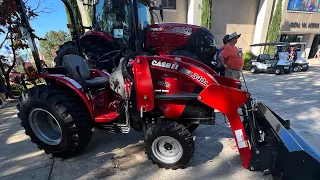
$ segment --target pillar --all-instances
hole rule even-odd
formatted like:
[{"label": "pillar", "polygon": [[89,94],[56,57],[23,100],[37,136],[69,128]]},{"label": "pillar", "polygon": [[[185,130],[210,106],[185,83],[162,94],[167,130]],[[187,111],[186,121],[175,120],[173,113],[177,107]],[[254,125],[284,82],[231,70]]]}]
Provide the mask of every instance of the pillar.
[{"label": "pillar", "polygon": [[[275,0],[260,0],[259,8],[257,14],[256,25],[254,34],[253,43],[262,43],[266,42],[267,35],[268,29],[272,14],[273,5],[275,2]],[[258,55],[260,52],[260,48],[262,47],[254,47],[253,46],[252,51],[255,55]]]}]

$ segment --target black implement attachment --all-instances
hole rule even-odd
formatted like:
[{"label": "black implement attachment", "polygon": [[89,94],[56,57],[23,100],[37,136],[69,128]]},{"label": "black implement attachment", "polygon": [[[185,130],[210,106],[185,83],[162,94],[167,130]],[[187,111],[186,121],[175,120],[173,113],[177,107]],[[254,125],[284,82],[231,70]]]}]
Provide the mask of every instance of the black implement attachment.
[{"label": "black implement attachment", "polygon": [[290,125],[290,120],[284,120],[269,108],[262,103],[253,103],[249,101],[246,104],[247,108],[248,118],[244,120],[244,124],[251,143],[251,147],[252,155],[249,167],[250,170],[255,171],[263,171],[267,174],[272,174],[274,179],[291,180],[320,180],[320,154],[298,135]]}]

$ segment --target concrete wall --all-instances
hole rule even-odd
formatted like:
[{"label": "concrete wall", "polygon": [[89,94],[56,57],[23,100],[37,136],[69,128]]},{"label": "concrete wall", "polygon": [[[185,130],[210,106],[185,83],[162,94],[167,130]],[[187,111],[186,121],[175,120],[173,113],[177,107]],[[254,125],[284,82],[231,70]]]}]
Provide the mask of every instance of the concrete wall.
[{"label": "concrete wall", "polygon": [[319,23],[320,21],[320,13],[316,13],[300,12],[295,12],[289,11],[287,10],[288,0],[284,0],[283,3],[283,8],[282,19],[281,28],[282,32],[295,33],[302,33],[300,34],[309,33],[313,33],[320,34],[320,28],[293,28],[289,27],[290,23],[295,22],[301,23],[301,27],[303,22],[308,24],[311,23]]},{"label": "concrete wall", "polygon": [[250,45],[252,44],[255,27],[256,19],[256,15],[259,1],[255,0],[236,0],[238,1],[232,0],[213,0],[212,11],[212,27],[211,31],[215,37],[217,41],[219,47],[223,45],[222,40],[225,35],[231,33],[235,31],[242,34],[238,42],[237,46],[243,48],[244,52],[251,50]]},{"label": "concrete wall", "polygon": [[[284,0],[283,3],[283,8],[282,17],[281,28],[282,34],[300,34],[304,36],[302,41],[307,43],[306,48],[306,57],[308,57],[311,49],[312,44],[315,34],[320,34],[320,27],[318,28],[310,28],[309,25],[310,23],[314,23],[318,24],[320,21],[320,13],[298,12],[288,11],[287,8],[288,4],[288,0]],[[291,22],[292,23],[300,23],[300,27],[295,27],[297,28],[290,27]],[[307,26],[305,27],[302,26],[302,23],[306,23]]]},{"label": "concrete wall", "polygon": [[[187,19],[188,5],[188,0],[176,0],[176,9],[164,9],[164,18],[163,22],[172,22],[187,23]],[[157,4],[155,5],[159,6],[161,4],[161,0],[156,0]],[[158,14],[160,20],[161,22],[161,18],[158,12],[156,13]]]},{"label": "concrete wall", "polygon": [[[277,1],[273,0],[260,0],[259,7],[257,15],[256,24],[253,40],[253,43],[261,43],[266,42],[268,31],[269,25],[271,21],[271,17],[273,13],[272,11],[275,3]],[[260,54],[261,50],[261,47],[253,47],[252,50],[252,52],[256,55]]]},{"label": "concrete wall", "polygon": [[201,25],[201,21],[202,5],[202,0],[188,0],[188,8],[187,23],[190,24],[197,25]]}]

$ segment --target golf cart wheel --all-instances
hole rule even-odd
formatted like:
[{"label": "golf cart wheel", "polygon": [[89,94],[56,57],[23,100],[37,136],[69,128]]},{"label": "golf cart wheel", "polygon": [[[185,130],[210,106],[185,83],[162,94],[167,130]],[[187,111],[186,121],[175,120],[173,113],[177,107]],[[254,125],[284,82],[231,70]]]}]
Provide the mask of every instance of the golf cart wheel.
[{"label": "golf cart wheel", "polygon": [[43,149],[47,154],[51,154],[56,157],[66,158],[75,155],[83,150],[87,146],[91,139],[92,135],[92,121],[86,106],[84,104],[80,99],[72,94],[72,92],[69,93],[65,90],[58,90],[54,87],[45,85],[43,86],[37,86],[28,90],[27,94],[22,94],[18,107],[18,116],[21,120],[21,125],[25,130],[26,135],[30,136],[32,142],[38,145],[38,149]]},{"label": "golf cart wheel", "polygon": [[289,74],[291,72],[291,68],[284,70],[285,75],[286,74]]},{"label": "golf cart wheel", "polygon": [[275,73],[276,75],[280,75],[283,74],[284,70],[283,68],[279,67],[275,69]]},{"label": "golf cart wheel", "polygon": [[297,67],[296,65],[293,69],[293,72],[300,72],[302,68],[299,64]]},{"label": "golf cart wheel", "polygon": [[253,74],[258,72],[257,68],[255,67],[251,67],[250,70],[251,73]]},{"label": "golf cart wheel", "polygon": [[72,41],[68,41],[64,43],[65,44],[60,45],[58,51],[56,51],[56,57],[54,59],[55,64],[57,64],[54,66],[62,66],[63,57],[66,55],[72,54],[77,55],[78,55],[78,52],[76,43]]},{"label": "golf cart wheel", "polygon": [[307,66],[301,69],[301,71],[305,71],[309,70],[309,65],[307,65]]},{"label": "golf cart wheel", "polygon": [[146,153],[148,157],[153,163],[158,165],[161,168],[171,169],[175,170],[176,169],[185,167],[192,157],[194,150],[194,143],[193,138],[190,132],[183,125],[176,122],[165,121],[155,125],[147,131],[145,138],[145,143]]}]

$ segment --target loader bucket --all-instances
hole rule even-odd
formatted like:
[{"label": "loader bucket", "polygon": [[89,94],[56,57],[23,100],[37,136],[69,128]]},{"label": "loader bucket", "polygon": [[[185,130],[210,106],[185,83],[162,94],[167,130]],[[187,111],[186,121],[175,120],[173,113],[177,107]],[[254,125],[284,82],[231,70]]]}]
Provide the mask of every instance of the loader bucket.
[{"label": "loader bucket", "polygon": [[[320,154],[307,143],[303,138],[298,135],[290,125],[290,120],[284,120],[269,108],[262,103],[257,103],[256,108],[255,115],[258,123],[262,125],[262,129],[266,132],[266,143],[256,147],[253,151],[249,169],[254,170],[266,170],[273,175],[274,179],[293,180],[320,180]],[[259,153],[254,153],[256,148]]]}]

